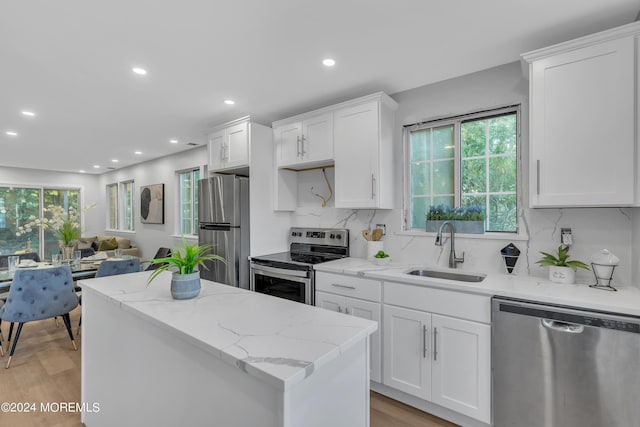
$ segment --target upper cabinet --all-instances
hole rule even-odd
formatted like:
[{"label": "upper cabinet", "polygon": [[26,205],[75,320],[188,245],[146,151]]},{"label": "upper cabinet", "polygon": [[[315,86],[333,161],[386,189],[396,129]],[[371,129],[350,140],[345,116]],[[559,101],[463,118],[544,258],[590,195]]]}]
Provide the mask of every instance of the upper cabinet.
[{"label": "upper cabinet", "polygon": [[315,167],[335,166],[335,208],[393,209],[393,135],[394,113],[398,104],[383,92],[373,94],[273,123],[277,170],[276,175],[275,210],[295,210],[297,206],[297,171]]},{"label": "upper cabinet", "polygon": [[315,166],[313,165],[332,163],[334,151],[333,140],[333,114],[329,112],[323,114],[304,116],[297,116],[295,121],[281,121],[273,124],[274,139],[276,150],[276,161],[277,167],[292,168],[292,169]]},{"label": "upper cabinet", "polygon": [[638,118],[636,105],[638,76],[636,61],[637,42],[640,31],[640,22],[521,55],[528,68],[530,101],[529,170],[530,207],[631,206],[638,203],[635,169],[637,164],[636,151],[636,129]]},{"label": "upper cabinet", "polygon": [[215,128],[208,134],[209,164],[209,172],[225,171],[248,167],[250,159],[249,117],[245,117]]},{"label": "upper cabinet", "polygon": [[361,100],[357,104],[343,107],[334,112],[335,189],[335,207],[340,208],[374,208],[389,209],[393,208],[393,150],[392,137],[395,111],[397,104],[388,95],[378,94]]}]

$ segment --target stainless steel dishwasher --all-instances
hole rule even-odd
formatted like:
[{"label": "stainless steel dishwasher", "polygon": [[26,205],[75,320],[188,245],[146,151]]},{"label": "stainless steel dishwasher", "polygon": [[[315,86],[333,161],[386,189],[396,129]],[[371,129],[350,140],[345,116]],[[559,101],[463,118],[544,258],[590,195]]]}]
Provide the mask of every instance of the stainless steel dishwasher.
[{"label": "stainless steel dishwasher", "polygon": [[640,318],[623,316],[607,313],[586,311],[571,307],[544,305],[533,302],[494,297],[492,303],[492,340],[493,408],[494,427],[640,427]]}]

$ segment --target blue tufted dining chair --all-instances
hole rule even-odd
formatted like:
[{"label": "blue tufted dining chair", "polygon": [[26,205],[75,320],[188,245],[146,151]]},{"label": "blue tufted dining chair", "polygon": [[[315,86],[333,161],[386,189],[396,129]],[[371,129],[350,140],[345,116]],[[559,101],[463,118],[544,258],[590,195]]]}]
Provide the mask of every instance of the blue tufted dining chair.
[{"label": "blue tufted dining chair", "polygon": [[[105,260],[99,266],[95,276],[96,278],[110,276],[132,273],[141,271],[141,267],[139,258],[130,258],[132,259],[118,260]],[[80,318],[77,330],[77,334],[79,334],[81,325],[82,318]],[[80,304],[82,301],[80,296],[80,298]]]},{"label": "blue tufted dining chair", "polygon": [[18,326],[11,348],[6,368],[9,368],[24,323],[60,316],[63,318],[66,327],[74,349],[78,350],[71,330],[69,314],[78,304],[78,298],[74,291],[72,275],[68,265],[48,268],[19,270],[15,273],[8,297],[4,305],[0,309],[0,321],[17,322]]},{"label": "blue tufted dining chair", "polygon": [[[3,341],[3,337],[1,327],[0,329],[0,356],[4,356]],[[0,309],[1,309],[5,302],[4,300],[0,300]],[[0,328],[1,326],[1,318],[0,320]]]}]

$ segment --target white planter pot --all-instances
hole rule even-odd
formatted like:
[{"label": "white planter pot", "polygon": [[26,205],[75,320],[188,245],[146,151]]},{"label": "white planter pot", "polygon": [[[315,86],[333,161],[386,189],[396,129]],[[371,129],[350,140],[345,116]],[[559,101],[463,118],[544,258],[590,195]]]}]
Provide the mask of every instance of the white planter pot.
[{"label": "white planter pot", "polygon": [[556,283],[569,284],[573,284],[575,281],[575,272],[572,268],[568,267],[550,266],[549,269],[549,280]]}]

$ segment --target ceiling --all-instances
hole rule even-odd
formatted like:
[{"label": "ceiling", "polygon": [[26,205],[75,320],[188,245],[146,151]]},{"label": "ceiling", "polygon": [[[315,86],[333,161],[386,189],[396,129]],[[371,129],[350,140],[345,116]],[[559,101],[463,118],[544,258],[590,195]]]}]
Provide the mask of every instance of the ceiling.
[{"label": "ceiling", "polygon": [[[120,168],[191,148],[187,143],[206,144],[205,129],[248,114],[266,125],[275,120],[377,91],[394,93],[518,60],[521,53],[634,21],[640,7],[638,0],[446,0],[189,0],[160,2],[153,0],[115,0],[96,2],[81,0],[28,0],[3,2],[0,8],[0,165],[71,172],[104,173],[108,167]],[[323,67],[321,60],[330,56],[338,62],[331,68]],[[135,75],[131,70],[136,66],[149,70],[146,76]],[[36,113],[32,118],[22,115],[23,109]],[[224,99],[234,99],[235,105],[225,105]],[[6,131],[15,131],[17,136],[6,135]]]}]

